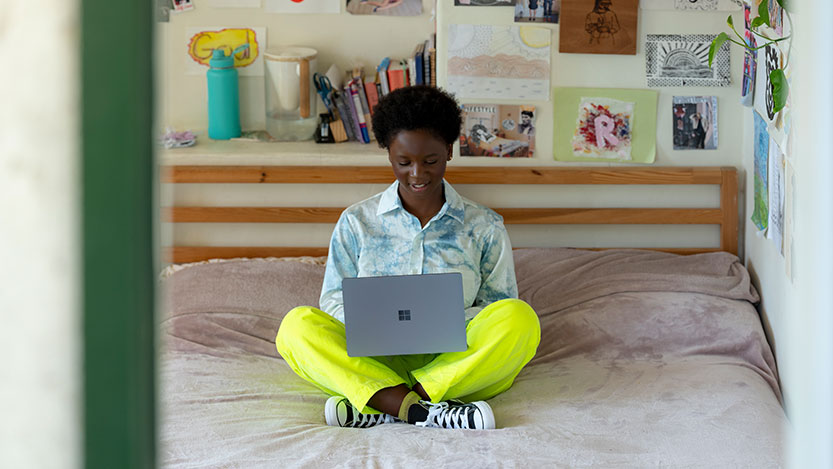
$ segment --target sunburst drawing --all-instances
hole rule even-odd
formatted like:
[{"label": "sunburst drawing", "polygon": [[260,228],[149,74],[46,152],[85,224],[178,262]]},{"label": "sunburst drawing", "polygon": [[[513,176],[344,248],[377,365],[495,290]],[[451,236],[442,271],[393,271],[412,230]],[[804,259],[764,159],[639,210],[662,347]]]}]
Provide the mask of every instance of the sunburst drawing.
[{"label": "sunburst drawing", "polygon": [[708,60],[709,44],[703,43],[679,42],[661,43],[658,52],[658,57],[661,69],[660,75],[664,77],[686,77],[709,78],[713,76],[713,72],[708,65]]}]

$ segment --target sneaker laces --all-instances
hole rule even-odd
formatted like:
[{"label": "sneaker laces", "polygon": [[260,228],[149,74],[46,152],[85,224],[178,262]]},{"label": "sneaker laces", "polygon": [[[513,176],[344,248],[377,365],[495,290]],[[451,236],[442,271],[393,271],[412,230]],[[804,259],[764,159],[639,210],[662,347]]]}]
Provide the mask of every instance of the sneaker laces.
[{"label": "sneaker laces", "polygon": [[450,406],[448,402],[433,403],[429,402],[424,402],[429,405],[428,416],[425,421],[414,424],[420,427],[434,427],[458,429],[469,429],[469,413],[473,410],[473,406],[469,405],[458,405]]},{"label": "sneaker laces", "polygon": [[386,414],[367,414],[358,412],[354,406],[353,411],[353,421],[351,425],[353,427],[364,428],[373,426],[384,423],[393,423],[396,421],[393,416]]}]

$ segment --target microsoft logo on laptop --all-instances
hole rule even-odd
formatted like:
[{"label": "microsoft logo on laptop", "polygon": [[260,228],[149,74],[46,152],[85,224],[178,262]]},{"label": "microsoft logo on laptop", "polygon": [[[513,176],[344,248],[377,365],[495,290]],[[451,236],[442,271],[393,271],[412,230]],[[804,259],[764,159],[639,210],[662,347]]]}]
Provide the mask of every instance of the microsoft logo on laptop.
[{"label": "microsoft logo on laptop", "polygon": [[399,320],[402,321],[410,321],[411,319],[411,311],[409,310],[398,310]]}]

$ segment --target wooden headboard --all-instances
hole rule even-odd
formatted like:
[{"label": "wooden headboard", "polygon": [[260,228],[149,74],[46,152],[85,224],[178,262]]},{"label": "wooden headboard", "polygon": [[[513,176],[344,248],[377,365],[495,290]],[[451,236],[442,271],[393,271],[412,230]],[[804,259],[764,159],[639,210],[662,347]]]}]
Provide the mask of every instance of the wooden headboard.
[{"label": "wooden headboard", "polygon": [[[570,185],[714,185],[720,188],[720,208],[495,208],[507,224],[629,224],[720,225],[720,246],[712,248],[655,248],[662,251],[684,254],[721,251],[738,254],[738,184],[736,168],[730,167],[624,167],[609,168],[587,167],[448,167],[445,178],[452,184],[543,184]],[[342,184],[346,182],[360,184],[393,182],[394,178],[389,166],[202,166],[174,165],[162,167],[162,181],[166,183],[241,183],[280,184],[321,183]],[[166,221],[177,223],[335,223],[345,207],[212,207],[178,206],[163,208],[163,215]],[[289,247],[173,246],[166,252],[166,260],[175,263],[193,262],[213,258],[314,256],[326,255],[327,247]]]}]

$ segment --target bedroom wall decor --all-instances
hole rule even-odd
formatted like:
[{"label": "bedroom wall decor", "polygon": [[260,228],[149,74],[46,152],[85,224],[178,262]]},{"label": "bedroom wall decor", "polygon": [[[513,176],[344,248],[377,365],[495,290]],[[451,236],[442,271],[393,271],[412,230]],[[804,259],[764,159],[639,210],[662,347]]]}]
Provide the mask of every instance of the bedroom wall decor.
[{"label": "bedroom wall decor", "polygon": [[186,62],[185,73],[189,75],[205,75],[214,48],[225,48],[227,56],[231,54],[234,49],[245,44],[250,46],[235,56],[235,66],[240,76],[264,76],[263,58],[260,49],[266,45],[266,27],[233,28],[227,27],[191,27],[186,30],[187,46],[187,53],[182,57]]},{"label": "bedroom wall decor", "polygon": [[753,213],[751,216],[751,220],[759,231],[763,231],[767,229],[768,219],[768,165],[770,138],[767,129],[766,121],[756,112],[754,112],[754,194]]},{"label": "bedroom wall decor", "polygon": [[450,24],[448,30],[447,71],[447,88],[460,99],[495,99],[548,100],[550,84],[550,57],[551,29],[533,26],[508,26],[457,24]]},{"label": "bedroom wall decor", "polygon": [[718,146],[718,101],[716,96],[674,96],[672,100],[673,128],[673,150],[716,150]]},{"label": "bedroom wall decor", "polygon": [[264,0],[264,5],[266,13],[299,14],[322,13],[336,14],[340,13],[340,0]]},{"label": "bedroom wall decor", "polygon": [[346,0],[346,11],[351,14],[358,15],[400,16],[417,16],[422,14],[422,0]]},{"label": "bedroom wall decor", "polygon": [[454,5],[457,6],[513,6],[516,0],[454,0]]},{"label": "bedroom wall decor", "polygon": [[527,105],[467,104],[461,106],[463,110],[463,132],[460,137],[460,156],[513,157],[532,157],[535,149],[535,119],[536,111],[535,106]]},{"label": "bedroom wall decor", "polygon": [[[746,49],[744,55],[744,63],[742,75],[741,103],[748,108],[754,106],[755,86],[758,54],[756,50],[752,50]],[[751,30],[751,5],[744,3],[744,38],[747,45],[753,49],[757,47],[757,41],[755,36]]]},{"label": "bedroom wall decor", "polygon": [[730,11],[740,9],[742,0],[641,0],[640,5],[642,9],[651,10],[675,10],[698,11],[717,11],[721,10]]},{"label": "bedroom wall decor", "polygon": [[554,115],[554,159],[562,161],[604,161],[653,163],[656,152],[656,115],[658,92],[650,90],[575,88],[555,88],[553,97]]},{"label": "bedroom wall decor", "polygon": [[636,55],[637,36],[638,0],[564,0],[561,7],[559,51],[563,53],[613,54]]},{"label": "bedroom wall decor", "polygon": [[526,22],[547,23],[559,23],[560,12],[561,8],[561,0],[515,0],[515,6],[514,21],[522,23]]},{"label": "bedroom wall decor", "polygon": [[770,140],[767,171],[768,193],[768,205],[767,238],[773,241],[778,252],[783,255],[784,212],[785,204],[785,182],[784,155],[778,145],[774,142]]},{"label": "bedroom wall decor", "polygon": [[727,86],[731,85],[730,56],[727,44],[723,44],[719,49],[714,59],[715,63],[711,68],[709,64],[709,49],[716,35],[700,34],[683,35],[679,34],[648,34],[646,44],[646,69],[647,83],[649,87],[716,86]]}]

